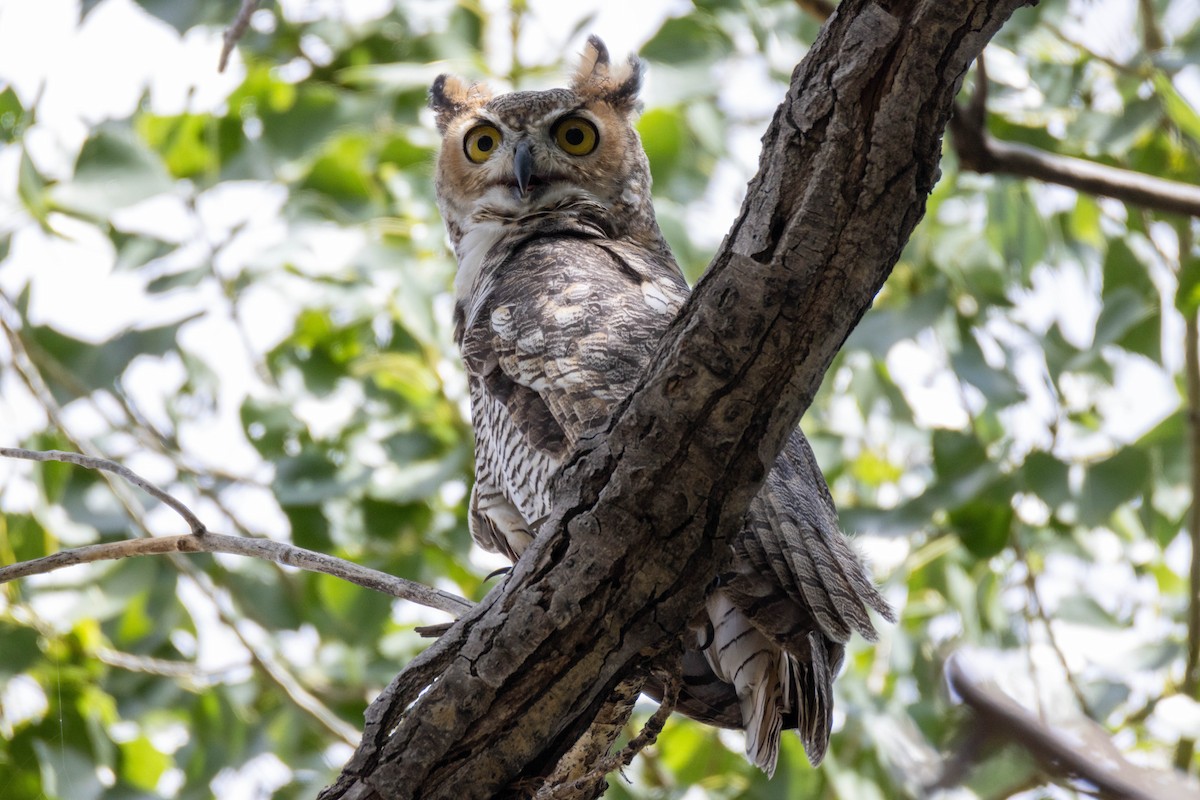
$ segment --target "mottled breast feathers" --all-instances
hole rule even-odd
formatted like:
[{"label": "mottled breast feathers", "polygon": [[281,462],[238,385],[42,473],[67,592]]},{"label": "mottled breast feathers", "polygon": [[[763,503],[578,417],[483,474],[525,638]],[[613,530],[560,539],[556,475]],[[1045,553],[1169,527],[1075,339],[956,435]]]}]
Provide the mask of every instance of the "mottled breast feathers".
[{"label": "mottled breast feathers", "polygon": [[[437,171],[438,200],[459,265],[455,286],[456,335],[467,371],[476,439],[476,478],[471,500],[471,534],[486,549],[518,559],[549,511],[553,476],[580,439],[604,427],[612,411],[635,386],[689,291],[653,216],[648,165],[634,126],[642,71],[637,58],[614,66],[600,40],[592,37],[568,88],[494,95],[485,86],[442,75],[429,96],[444,140]],[[797,728],[812,763],[820,762],[829,739],[833,683],[851,633],[875,638],[868,608],[891,620],[892,613],[837,525],[835,508],[808,444],[797,430],[788,442],[733,540],[732,565],[713,588],[687,640],[678,710],[705,722],[746,730],[748,757],[770,774],[774,770],[782,728]]]}]

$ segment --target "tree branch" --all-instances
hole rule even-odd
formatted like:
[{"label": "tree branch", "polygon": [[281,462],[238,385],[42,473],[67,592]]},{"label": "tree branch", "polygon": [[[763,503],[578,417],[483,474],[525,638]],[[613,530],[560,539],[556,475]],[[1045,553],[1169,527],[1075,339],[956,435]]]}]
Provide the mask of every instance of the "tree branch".
[{"label": "tree branch", "polygon": [[326,798],[487,798],[506,795],[515,782],[545,774],[588,726],[615,686],[676,641],[701,604],[749,504],[839,348],[886,278],[918,220],[937,176],[942,136],[965,69],[1022,0],[914,0],[890,3],[846,0],[828,22],[792,79],[788,94],[765,135],[760,171],[719,254],[665,337],[650,370],[601,435],[590,438],[558,475],[552,512],[509,577],[435,644],[455,648],[439,672],[413,698],[414,680],[398,680],[370,707],[362,745]]},{"label": "tree branch", "polygon": [[1200,794],[1172,772],[1155,770],[1135,765],[1126,760],[1112,743],[1106,731],[1087,719],[1080,719],[1067,730],[1053,727],[1043,722],[994,685],[990,684],[971,672],[957,655],[946,661],[945,669],[948,686],[979,717],[979,724],[970,728],[1019,745],[1051,775],[1062,781],[1072,778],[1080,779],[1095,788],[1099,797],[1111,800],[1197,800]]},{"label": "tree branch", "polygon": [[[324,728],[340,738],[352,742],[356,732],[308,691],[302,684],[257,637],[247,634],[243,615],[235,601],[236,591],[219,592],[208,577],[187,559],[174,555],[168,557],[172,565],[182,574],[190,577],[217,608],[219,618],[251,655],[252,660],[297,708]],[[19,376],[43,409],[54,426],[64,437],[81,451],[94,449],[71,431],[64,421],[61,408],[55,400],[17,330],[9,323],[4,312],[15,307],[0,291],[0,325],[12,349],[13,363]],[[148,539],[152,536],[141,509],[125,485],[106,472],[103,477],[126,512]]]},{"label": "tree branch", "polygon": [[33,560],[21,562],[0,568],[0,584],[37,574],[42,574],[80,564],[139,556],[160,555],[175,553],[221,553],[257,558],[318,573],[327,574],[375,591],[455,615],[461,615],[472,607],[470,601],[449,593],[331,556],[273,540],[206,533],[126,540],[86,546],[65,550]]},{"label": "tree branch", "polygon": [[472,608],[471,602],[458,596],[328,555],[274,540],[212,534],[186,505],[126,467],[108,459],[61,451],[35,451],[18,448],[0,447],[0,456],[41,462],[57,461],[112,473],[137,486],[176,511],[187,521],[193,532],[187,535],[146,538],[86,546],[62,551],[41,558],[0,567],[0,584],[32,575],[41,574],[79,564],[138,556],[178,553],[224,553],[258,558],[293,567],[334,576],[363,587],[458,616]]},{"label": "tree branch", "polygon": [[206,533],[206,528],[196,515],[183,503],[124,466],[108,459],[88,456],[78,453],[59,451],[35,451],[18,448],[0,447],[0,456],[42,462],[54,461],[68,463],[91,469],[105,471],[115,474],[137,487],[174,510],[186,521],[193,535],[200,535]]},{"label": "tree branch", "polygon": [[[1192,502],[1188,517],[1188,529],[1191,546],[1189,581],[1189,601],[1187,615],[1187,646],[1184,676],[1180,692],[1189,698],[1196,699],[1200,686],[1200,325],[1195,311],[1186,315],[1185,336],[1185,366],[1190,454],[1190,475],[1192,486]],[[1190,769],[1196,740],[1185,736],[1178,743],[1174,757],[1174,767],[1186,771]],[[1187,245],[1180,241],[1181,256],[1187,252]]]},{"label": "tree branch", "polygon": [[248,28],[252,15],[262,0],[242,0],[237,16],[223,34],[223,44],[218,66],[218,72],[223,72],[234,47],[243,36]]},{"label": "tree branch", "polygon": [[1077,158],[1048,152],[1026,145],[998,140],[991,136],[974,114],[959,110],[950,122],[951,140],[962,168],[983,174],[994,173],[1008,174],[1065,186],[1081,192],[1101,195],[1157,211],[1200,217],[1200,186],[1177,182]]}]

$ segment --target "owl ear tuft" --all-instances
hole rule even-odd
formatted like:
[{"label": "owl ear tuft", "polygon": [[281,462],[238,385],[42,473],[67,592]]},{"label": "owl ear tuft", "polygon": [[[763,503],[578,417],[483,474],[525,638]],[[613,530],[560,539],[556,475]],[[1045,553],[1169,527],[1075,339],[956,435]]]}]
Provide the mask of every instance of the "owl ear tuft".
[{"label": "owl ear tuft", "polygon": [[642,84],[643,64],[635,55],[631,55],[625,64],[612,66],[607,48],[601,39],[592,34],[588,39],[571,85],[572,90],[585,99],[602,100],[623,111],[634,110],[638,104],[638,94]]},{"label": "owl ear tuft", "polygon": [[468,84],[456,76],[442,74],[437,77],[431,87],[429,94],[429,107],[435,111],[436,123],[440,133],[444,134],[452,120],[457,116],[469,110],[486,104],[492,97],[491,91],[485,84],[477,83]]}]

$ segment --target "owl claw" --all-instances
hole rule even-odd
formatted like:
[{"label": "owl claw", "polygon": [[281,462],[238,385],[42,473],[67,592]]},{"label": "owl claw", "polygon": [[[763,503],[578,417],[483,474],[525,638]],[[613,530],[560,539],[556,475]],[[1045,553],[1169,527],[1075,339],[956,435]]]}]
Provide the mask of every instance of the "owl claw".
[{"label": "owl claw", "polygon": [[715,638],[715,630],[710,619],[705,621],[705,640],[701,643],[699,645],[697,649],[703,651],[707,649],[712,645]]},{"label": "owl claw", "polygon": [[483,581],[487,581],[500,575],[505,575],[511,572],[512,568],[513,567],[509,566],[496,569],[487,575]]}]

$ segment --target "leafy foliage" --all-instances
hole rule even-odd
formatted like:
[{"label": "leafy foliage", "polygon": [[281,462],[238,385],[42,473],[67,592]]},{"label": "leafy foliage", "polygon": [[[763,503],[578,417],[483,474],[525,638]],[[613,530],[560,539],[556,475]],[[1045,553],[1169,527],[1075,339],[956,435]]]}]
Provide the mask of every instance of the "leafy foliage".
[{"label": "leafy foliage", "polygon": [[[95,451],[124,461],[193,505],[213,530],[279,538],[477,598],[495,561],[471,546],[465,516],[471,461],[463,378],[451,343],[449,289],[453,274],[429,180],[437,140],[423,107],[425,86],[442,69],[530,86],[551,83],[588,17],[555,41],[537,3],[486,12],[478,3],[348,4],[338,13],[291,2],[258,13],[227,78],[210,75],[233,2],[143,2],[125,9],[143,33],[204,52],[204,64],[171,93],[144,63],[131,112],[63,111],[51,73],[44,94],[21,75],[0,73],[0,241],[0,433],[6,445]],[[1194,700],[1182,695],[1192,485],[1182,323],[1200,304],[1196,223],[1059,188],[961,171],[948,144],[941,182],[890,281],[839,357],[805,423],[842,511],[903,618],[876,647],[853,642],[838,689],[838,716],[829,759],[815,771],[788,737],[773,782],[743,761],[737,736],[673,718],[656,745],[611,785],[612,798],[914,797],[969,723],[942,690],[942,664],[951,651],[980,653],[1013,678],[1005,687],[1029,705],[1083,713],[1121,733],[1120,747],[1165,764],[1178,740],[1196,736]],[[230,557],[97,563],[2,587],[0,597],[0,789],[4,798],[310,797],[335,774],[357,736],[365,703],[424,646],[413,627],[443,617],[327,578]],[[989,131],[1001,138],[1184,182],[1200,183],[1200,117],[1194,107],[1200,26],[1188,0],[1107,3],[1142,38],[1098,33],[1091,5],[1051,1],[1021,12],[987,50]],[[819,24],[789,0],[746,3],[704,2],[650,22],[642,40],[651,75],[640,130],[652,163],[660,222],[689,277],[699,277],[757,158],[754,144]],[[177,519],[106,477],[62,465],[0,463],[0,564],[36,558],[70,546],[180,531]],[[1001,748],[968,776],[962,797],[1056,796],[1021,752]],[[121,3],[101,0],[62,29],[82,44]],[[115,60],[120,40],[100,41]]]}]

